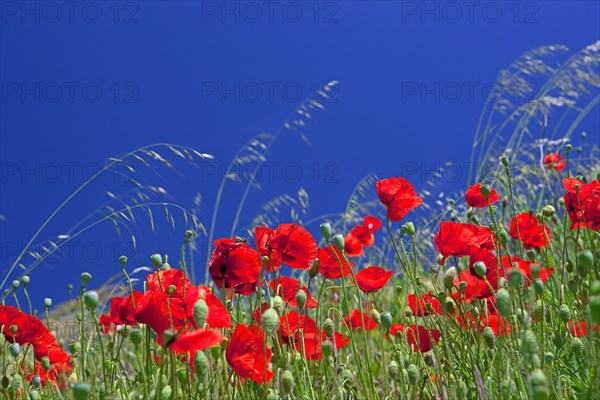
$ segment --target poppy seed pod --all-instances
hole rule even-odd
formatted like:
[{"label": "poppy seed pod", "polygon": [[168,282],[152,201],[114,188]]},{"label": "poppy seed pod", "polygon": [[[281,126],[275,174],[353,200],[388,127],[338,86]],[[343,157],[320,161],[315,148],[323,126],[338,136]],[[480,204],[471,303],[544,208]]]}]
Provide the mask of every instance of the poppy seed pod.
[{"label": "poppy seed pod", "polygon": [[19,343],[13,343],[9,345],[9,351],[11,355],[15,358],[17,358],[21,351]]},{"label": "poppy seed pod", "polygon": [[506,244],[508,241],[509,235],[507,231],[503,229],[499,231],[499,240],[500,244]]},{"label": "poppy seed pod", "polygon": [[522,345],[522,349],[524,354],[532,355],[538,353],[539,349],[537,338],[532,330],[527,329],[523,333],[521,341]]},{"label": "poppy seed pod", "polygon": [[501,316],[506,317],[510,316],[511,312],[511,300],[510,293],[506,289],[502,288],[496,292],[495,297],[498,310]]},{"label": "poppy seed pod", "polygon": [[26,275],[21,278],[21,282],[25,288],[26,286],[27,288],[27,286],[30,282],[30,277]]},{"label": "poppy seed pod", "polygon": [[544,285],[541,279],[535,279],[532,281],[532,285],[536,294],[540,297],[543,293],[544,289]]},{"label": "poppy seed pod", "polygon": [[90,273],[86,272],[83,272],[80,277],[81,285],[85,287],[89,282],[91,280],[92,276]]},{"label": "poppy seed pod", "polygon": [[594,254],[589,250],[583,250],[578,256],[578,269],[580,273],[585,272],[586,273],[594,268],[595,261],[594,258]]},{"label": "poppy seed pod", "polygon": [[481,261],[477,261],[473,266],[476,274],[478,277],[483,279],[485,276],[487,272],[487,268],[485,264]]},{"label": "poppy seed pod", "polygon": [[448,314],[452,314],[455,312],[456,308],[456,304],[452,298],[448,297],[449,298],[446,298],[444,303],[445,305],[445,309]]},{"label": "poppy seed pod", "polygon": [[99,301],[99,297],[97,292],[95,291],[88,291],[84,293],[84,302],[87,308],[91,311],[95,310],[95,309],[98,305]]},{"label": "poppy seed pod", "polygon": [[324,322],[323,328],[327,337],[332,338],[334,337],[335,333],[335,329],[333,321],[329,318],[327,318]]},{"label": "poppy seed pod", "polygon": [[12,290],[15,291],[19,288],[20,284],[21,283],[17,280],[13,280],[12,283]]},{"label": "poppy seed pod", "polygon": [[554,207],[550,205],[547,205],[543,207],[542,212],[543,216],[548,217],[552,217],[555,213],[555,209]]},{"label": "poppy seed pod", "polygon": [[122,267],[126,267],[124,266],[126,265],[128,260],[127,256],[123,255],[119,257],[119,261]]},{"label": "poppy seed pod", "polygon": [[463,281],[460,281],[459,284],[459,288],[460,292],[465,292],[466,289],[468,285],[467,282]]},{"label": "poppy seed pod", "polygon": [[398,376],[399,372],[399,367],[395,360],[393,360],[389,363],[388,368],[388,373],[391,378],[394,379]]},{"label": "poppy seed pod", "polygon": [[380,314],[381,325],[386,331],[389,330],[392,324],[392,317],[390,313],[389,312],[385,312]]},{"label": "poppy seed pod", "polygon": [[531,372],[529,379],[529,383],[532,396],[532,400],[546,400],[549,396],[550,390],[549,386],[548,381],[544,373],[541,369],[537,369]]},{"label": "poppy seed pod", "polygon": [[411,237],[414,237],[415,233],[415,228],[413,223],[412,222],[408,222],[404,224],[403,224],[402,228],[405,232],[407,234]]},{"label": "poppy seed pod", "polygon": [[509,163],[508,158],[507,156],[502,156],[500,159],[502,164],[506,167],[508,167]]},{"label": "poppy seed pod", "polygon": [[332,233],[332,229],[330,224],[327,222],[325,222],[320,225],[320,230],[322,234],[323,237],[328,241],[330,238]]},{"label": "poppy seed pod", "polygon": [[91,385],[88,383],[76,383],[73,387],[73,393],[75,400],[87,400],[89,397],[91,390]]},{"label": "poppy seed pod", "polygon": [[264,331],[269,334],[275,334],[279,328],[280,322],[278,313],[272,308],[267,308],[261,317],[261,321]]},{"label": "poppy seed pod", "polygon": [[150,257],[152,266],[156,269],[158,269],[162,266],[163,262],[162,257],[160,254],[156,253]]},{"label": "poppy seed pod", "polygon": [[298,310],[302,310],[305,306],[307,301],[307,295],[305,291],[303,290],[298,290],[295,297]]},{"label": "poppy seed pod", "polygon": [[490,192],[490,187],[487,185],[481,185],[479,189],[482,196],[483,195],[486,199],[489,198],[491,191]]},{"label": "poppy seed pod", "polygon": [[415,385],[418,383],[420,376],[419,370],[415,364],[411,364],[407,367],[408,379],[411,385]]},{"label": "poppy seed pod", "polygon": [[174,294],[177,288],[175,285],[169,285],[168,290],[168,295],[170,296]]},{"label": "poppy seed pod", "polygon": [[572,318],[571,312],[569,308],[566,304],[562,304],[559,308],[559,316],[562,321],[566,323],[567,322],[571,320]]},{"label": "poppy seed pod", "polygon": [[131,342],[135,345],[141,343],[142,339],[142,332],[139,330],[133,330],[130,334],[129,336],[131,340]]},{"label": "poppy seed pod", "polygon": [[493,331],[491,327],[488,326],[484,328],[483,335],[484,341],[489,348],[492,349],[494,348],[496,340],[496,336]]},{"label": "poppy seed pod", "polygon": [[44,307],[48,309],[49,308],[52,306],[52,299],[50,298],[45,298],[44,301]]},{"label": "poppy seed pod", "polygon": [[193,311],[194,319],[196,326],[200,328],[204,327],[208,314],[209,310],[206,301],[202,298],[198,299],[193,306]]},{"label": "poppy seed pod", "polygon": [[571,341],[571,348],[575,354],[579,355],[583,354],[584,348],[584,346],[582,340],[578,337],[573,337]]},{"label": "poppy seed pod", "polygon": [[46,356],[44,356],[40,361],[43,369],[47,372],[49,370],[50,366],[50,361],[48,357]]},{"label": "poppy seed pod", "polygon": [[341,234],[335,234],[333,238],[333,242],[340,252],[343,252],[345,247],[344,238]]},{"label": "poppy seed pod", "polygon": [[285,370],[281,376],[282,390],[284,394],[291,394],[294,384],[294,378],[292,372],[288,370]]}]

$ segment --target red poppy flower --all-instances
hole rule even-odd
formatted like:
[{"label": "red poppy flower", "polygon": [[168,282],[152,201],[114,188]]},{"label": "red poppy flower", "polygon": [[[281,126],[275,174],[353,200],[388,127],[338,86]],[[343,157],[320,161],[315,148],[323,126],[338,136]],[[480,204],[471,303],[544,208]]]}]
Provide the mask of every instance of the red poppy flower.
[{"label": "red poppy flower", "polygon": [[560,171],[564,170],[565,166],[566,166],[562,156],[556,153],[552,153],[547,155],[546,155],[543,160],[543,164],[546,169],[554,170],[556,171]]},{"label": "red poppy flower", "polygon": [[347,276],[351,273],[351,269],[354,269],[354,265],[350,261],[346,261],[338,248],[334,246],[330,246],[319,249],[319,272],[327,279],[335,279]]},{"label": "red poppy flower", "polygon": [[264,226],[255,228],[256,243],[259,253],[270,257],[270,262],[265,266],[266,270],[270,272],[280,268],[283,263],[293,268],[302,269],[309,269],[312,262],[316,257],[318,248],[316,242],[311,234],[304,228],[296,224],[281,224],[274,231]]},{"label": "red poppy flower", "polygon": [[381,226],[382,222],[374,216],[368,216],[364,218],[363,225],[355,226],[345,238],[345,250],[348,256],[357,256],[361,255],[363,251],[363,247],[369,247],[373,244],[375,239],[374,234]]},{"label": "red poppy flower", "polygon": [[258,326],[254,325],[249,327],[238,322],[226,349],[226,358],[229,365],[236,374],[243,378],[251,379],[260,384],[268,383],[274,376],[273,372],[268,370],[268,366],[271,358],[271,349],[266,344],[264,334]]},{"label": "red poppy flower", "polygon": [[527,249],[535,247],[536,248],[542,248],[548,246],[551,235],[550,231],[547,226],[543,226],[536,217],[527,212],[524,212],[511,219],[510,233],[511,237],[521,240]]},{"label": "red poppy flower", "polygon": [[[562,182],[567,192],[564,197],[565,205],[570,219],[572,223],[571,229],[583,228],[587,227],[596,231],[600,231],[600,182],[597,180],[592,181],[589,185],[572,178],[565,178]],[[579,191],[576,190],[576,185],[579,185]]]},{"label": "red poppy flower", "polygon": [[[316,308],[318,304],[316,300],[311,295],[305,285],[301,286],[299,281],[295,279],[283,276],[271,281],[269,285],[274,292],[282,297],[283,300],[287,302],[290,306],[295,308],[297,307],[296,298],[296,294],[300,289],[306,293],[307,297],[305,308]],[[279,287],[280,292],[277,291]]]},{"label": "red poppy flower", "polygon": [[454,279],[454,285],[458,288],[461,281],[465,282],[467,285],[465,290],[460,296],[468,301],[471,301],[475,299],[483,299],[492,296],[497,288],[498,277],[503,277],[502,271],[494,269],[487,272],[486,277],[489,286],[484,280],[480,279],[469,271],[461,271]]},{"label": "red poppy flower", "polygon": [[181,353],[194,352],[218,345],[222,342],[224,338],[220,331],[208,328],[200,328],[184,334],[177,337],[171,345],[167,346],[177,353]]},{"label": "red poppy flower", "polygon": [[267,302],[263,302],[260,306],[256,307],[255,311],[253,313],[253,317],[256,322],[260,323],[262,315],[266,310],[270,308],[270,304]]},{"label": "red poppy flower", "polygon": [[441,336],[440,332],[437,330],[429,330],[419,325],[414,325],[414,324],[404,328],[404,332],[406,336],[407,342],[411,345],[414,352],[418,351],[423,353],[431,350],[434,344],[438,342]]},{"label": "red poppy flower", "polygon": [[215,249],[212,255],[209,266],[209,271],[214,282],[220,288],[232,289],[237,293],[244,295],[252,294],[254,287],[258,282],[260,276],[261,266],[261,261],[258,253],[243,242],[236,242],[235,239],[220,239],[215,242]]},{"label": "red poppy flower", "polygon": [[165,330],[171,328],[178,330],[182,328],[186,319],[186,314],[184,309],[182,299],[170,298],[165,292],[147,291],[136,303],[135,316],[136,320],[149,326],[157,333],[159,342],[162,340],[162,336]]},{"label": "red poppy flower", "polygon": [[135,290],[129,295],[122,298],[118,297],[114,297],[111,299],[110,314],[110,323],[117,325],[123,325],[134,326],[138,323],[135,319],[133,303],[139,300],[144,295],[140,292]]},{"label": "red poppy flower", "polygon": [[415,294],[409,294],[407,300],[408,306],[411,310],[413,314],[420,317],[435,314],[442,315],[442,307],[440,301],[429,292],[428,292],[422,296],[416,297]]},{"label": "red poppy flower", "polygon": [[388,271],[384,269],[377,266],[372,266],[363,269],[356,274],[356,280],[360,289],[363,291],[368,293],[377,291],[384,287],[393,274],[393,271]]},{"label": "red poppy flower", "polygon": [[355,309],[351,311],[349,315],[344,318],[344,322],[353,330],[357,329],[361,329],[364,327],[365,330],[370,331],[376,328],[378,325],[370,316],[370,315],[366,313],[362,313],[362,319],[360,311]]},{"label": "red poppy flower", "polygon": [[[481,192],[481,187],[484,186],[480,183],[478,183],[469,187],[465,195],[465,199],[468,205],[474,208],[482,208],[488,206],[488,200]],[[497,192],[492,188],[490,188],[489,200],[490,204],[496,202],[499,198]]]},{"label": "red poppy flower", "polygon": [[396,323],[393,323],[390,328],[390,332],[392,336],[397,336],[398,333],[402,334],[404,331],[404,326],[400,324]]},{"label": "red poppy flower", "polygon": [[192,321],[195,326],[195,321],[193,317],[193,308],[196,302],[202,297],[206,302],[208,307],[208,312],[205,324],[209,327],[214,328],[230,328],[232,325],[229,313],[217,296],[213,294],[210,288],[206,286],[192,286],[186,296],[186,300],[184,306],[187,319]]},{"label": "red poppy flower", "polygon": [[486,227],[448,221],[440,222],[439,232],[434,237],[434,243],[437,249],[443,257],[439,265],[443,265],[448,257],[452,256],[461,257],[473,254],[473,247],[475,247],[492,250],[494,249],[493,233]]},{"label": "red poppy flower", "polygon": [[387,207],[387,214],[390,220],[395,222],[399,221],[410,211],[418,206],[422,203],[422,198],[416,195],[414,188],[408,181],[401,177],[394,177],[381,180],[376,183],[376,187],[380,201]]},{"label": "red poppy flower", "polygon": [[511,330],[510,323],[506,321],[501,317],[495,314],[487,315],[487,321],[485,316],[481,316],[481,330],[483,331],[484,328],[489,326],[492,330],[496,336],[505,336],[509,334]]},{"label": "red poppy flower", "polygon": [[[512,256],[510,262],[507,255],[502,257],[502,262],[507,272],[510,268],[516,268],[520,270],[526,278],[525,282],[528,286],[533,279],[531,271],[531,266],[537,263],[521,259],[515,256]],[[548,268],[541,268],[539,274],[539,279],[544,283],[554,271],[553,267]]]}]

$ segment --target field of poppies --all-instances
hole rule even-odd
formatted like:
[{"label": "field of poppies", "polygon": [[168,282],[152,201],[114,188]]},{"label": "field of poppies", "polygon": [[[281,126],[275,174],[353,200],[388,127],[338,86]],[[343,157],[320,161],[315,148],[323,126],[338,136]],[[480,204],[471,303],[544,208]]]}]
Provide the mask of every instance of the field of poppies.
[{"label": "field of poppies", "polygon": [[[35,315],[27,289],[35,275],[28,270],[5,291],[0,305],[1,397],[8,399],[403,399],[600,399],[600,160],[598,156],[598,132],[571,134],[578,126],[549,130],[547,117],[567,109],[578,117],[591,111],[584,106],[556,105],[560,96],[549,89],[541,94],[547,101],[510,104],[517,111],[507,112],[507,103],[489,106],[510,121],[516,115],[512,133],[501,145],[496,139],[504,134],[489,117],[477,137],[480,166],[471,177],[471,185],[457,196],[434,198],[403,177],[369,178],[360,183],[344,213],[310,223],[257,219],[251,228],[234,237],[212,238],[206,283],[194,278],[190,257],[196,242],[208,239],[195,224],[182,231],[181,256],[149,255],[150,272],[121,257],[118,285],[104,285],[85,272],[73,289],[77,297],[59,308],[47,297],[42,311]],[[565,93],[580,87],[578,100],[598,105],[586,86],[598,91],[598,42],[571,56],[567,69],[546,71]],[[59,317],[57,309],[79,322],[79,339],[65,343],[53,334],[51,321]],[[532,59],[542,58],[558,49],[541,48],[526,54],[514,72],[518,76]],[[516,172],[537,167],[535,179]]]}]

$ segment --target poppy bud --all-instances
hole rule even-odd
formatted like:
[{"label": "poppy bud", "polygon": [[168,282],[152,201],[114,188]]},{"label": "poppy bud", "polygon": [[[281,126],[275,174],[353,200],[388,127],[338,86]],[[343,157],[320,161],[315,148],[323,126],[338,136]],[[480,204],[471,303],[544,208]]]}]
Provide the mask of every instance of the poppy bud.
[{"label": "poppy bud", "polygon": [[320,225],[320,229],[323,237],[328,241],[329,241],[332,231],[331,225],[327,222],[325,222]]},{"label": "poppy bud", "polygon": [[[37,374],[32,377],[32,384],[35,388],[39,388],[41,385],[41,377]],[[31,391],[30,393],[30,400],[31,398]],[[38,392],[38,396],[37,398],[39,398],[39,394]],[[37,394],[37,391],[35,391],[36,392]]]},{"label": "poppy bud", "polygon": [[334,234],[333,240],[335,245],[338,249],[340,251],[344,251],[345,246],[344,241],[344,237],[340,234],[336,234],[335,236]]},{"label": "poppy bud", "polygon": [[542,214],[546,217],[551,217],[555,214],[555,210],[556,211],[554,207],[550,205],[545,205],[542,210]]},{"label": "poppy bud", "polygon": [[543,305],[541,301],[539,299],[534,303],[533,314],[535,317],[536,321],[542,321],[543,319]]},{"label": "poppy bud", "polygon": [[444,286],[447,290],[451,290],[452,289],[454,284],[454,280],[457,275],[457,271],[455,267],[450,267],[444,274],[443,280]]},{"label": "poppy bud", "polygon": [[13,280],[12,283],[12,290],[15,291],[19,288],[20,284],[21,283],[17,280]]},{"label": "poppy bud", "polygon": [[460,281],[459,284],[459,288],[460,292],[465,292],[466,289],[468,285],[467,282],[463,281]]},{"label": "poppy bud", "polygon": [[292,372],[288,370],[285,370],[281,376],[282,390],[284,394],[291,394],[294,384],[294,378]]},{"label": "poppy bud", "polygon": [[590,286],[590,294],[593,295],[600,295],[600,281],[596,280],[593,280]]},{"label": "poppy bud", "polygon": [[307,295],[305,291],[303,290],[298,290],[296,293],[296,302],[298,310],[300,310],[304,309],[305,306],[307,301]]},{"label": "poppy bud", "polygon": [[502,156],[500,159],[502,164],[506,167],[508,167],[509,163],[508,161],[508,157],[506,156]]},{"label": "poppy bud", "polygon": [[550,352],[545,352],[544,355],[544,359],[545,363],[550,364],[554,363],[555,357],[554,353]]},{"label": "poppy bud", "polygon": [[447,298],[446,298],[444,303],[445,305],[445,309],[448,314],[453,314],[456,309],[456,305],[453,299],[449,297]]},{"label": "poppy bud", "polygon": [[483,333],[483,337],[484,341],[489,348],[492,349],[494,348],[496,340],[496,336],[494,332],[491,328],[491,327],[487,326],[486,328],[485,326]]},{"label": "poppy bud", "polygon": [[508,238],[509,236],[505,229],[503,229],[499,231],[499,240],[500,244],[505,244],[508,242]]},{"label": "poppy bud", "polygon": [[323,328],[327,337],[332,338],[334,337],[335,333],[335,329],[333,321],[329,318],[327,318],[324,323]]},{"label": "poppy bud", "polygon": [[526,253],[527,256],[530,261],[536,260],[535,259],[535,252],[532,250],[528,250]]},{"label": "poppy bud", "polygon": [[275,334],[279,328],[280,321],[279,320],[279,316],[277,312],[272,308],[267,308],[261,316],[261,320],[264,331],[269,334]]},{"label": "poppy bud", "polygon": [[185,236],[184,240],[187,242],[190,241],[193,235],[193,231],[188,229],[187,231],[186,229]]},{"label": "poppy bud", "polygon": [[325,357],[326,358],[327,358],[332,354],[333,350],[333,343],[330,341],[324,341],[321,345],[322,352]]},{"label": "poppy bud", "polygon": [[420,376],[419,370],[415,364],[411,364],[407,367],[408,379],[411,385],[415,385],[418,383]]},{"label": "poppy bud", "polygon": [[87,308],[91,311],[96,310],[94,309],[98,306],[99,298],[98,293],[95,291],[88,291],[84,293],[84,302]]},{"label": "poppy bud", "polygon": [[567,285],[570,291],[574,294],[578,293],[577,292],[578,286],[576,282],[572,280],[570,280]]},{"label": "poppy bud", "polygon": [[208,306],[206,302],[203,298],[198,299],[193,306],[193,311],[194,319],[196,326],[200,328],[204,327],[207,317],[209,311]]},{"label": "poppy bud", "polygon": [[204,377],[207,371],[208,365],[208,360],[204,352],[202,351],[197,351],[195,356],[194,359],[194,365],[196,373],[198,377]]},{"label": "poppy bud", "polygon": [[91,390],[91,385],[87,383],[76,383],[73,387],[73,392],[75,400],[87,400],[89,397]]},{"label": "poppy bud", "polygon": [[386,331],[389,330],[392,324],[392,317],[390,313],[388,312],[383,312],[385,313],[381,313],[380,316],[381,324]]},{"label": "poppy bud", "polygon": [[13,343],[9,345],[9,350],[11,355],[15,358],[17,358],[20,353],[20,347],[19,343]]},{"label": "poppy bud", "polygon": [[535,369],[531,374],[529,378],[529,382],[530,388],[532,395],[532,400],[544,400],[548,398],[550,391],[548,381],[544,373],[541,369]]},{"label": "poppy bud", "polygon": [[395,360],[393,360],[389,363],[388,368],[388,373],[391,378],[394,379],[398,376],[399,372],[399,367]]},{"label": "poppy bud", "polygon": [[502,200],[501,203],[502,207],[505,208],[508,206],[508,197],[505,196]]},{"label": "poppy bud", "polygon": [[78,353],[78,350],[81,350],[81,345],[78,343],[80,342],[73,342],[69,343],[69,352],[70,350],[71,354],[75,354]]},{"label": "poppy bud", "polygon": [[413,223],[412,222],[408,222],[404,224],[403,224],[402,228],[406,234],[407,234],[411,237],[414,237],[415,232],[415,228]]},{"label": "poppy bud", "polygon": [[44,301],[44,307],[47,309],[51,307],[52,305],[52,299],[50,298],[45,298]]},{"label": "poppy bud", "polygon": [[170,296],[174,294],[176,290],[177,289],[175,285],[169,285],[168,290],[168,295]]},{"label": "poppy bud", "polygon": [[495,295],[496,303],[500,315],[504,317],[508,317],[511,313],[511,302],[510,293],[506,289],[502,288],[497,291]]},{"label": "poppy bud", "polygon": [[30,277],[26,275],[21,278],[21,282],[25,288],[26,286],[27,288],[27,286],[30,282]]},{"label": "poppy bud", "polygon": [[155,269],[158,269],[162,266],[163,262],[162,257],[160,254],[156,253],[150,257],[152,265]]},{"label": "poppy bud", "polygon": [[566,304],[562,304],[559,308],[559,316],[562,321],[566,323],[567,322],[572,318],[571,312],[569,308]]},{"label": "poppy bud", "polygon": [[[40,395],[38,391],[37,390],[33,390],[29,392],[29,399],[32,400],[38,400],[40,399]],[[41,385],[41,381],[39,375],[35,375],[32,380],[34,387],[38,387]],[[37,377],[37,381],[36,379]]]},{"label": "poppy bud", "polygon": [[479,261],[474,264],[474,266],[475,274],[480,278],[485,278],[487,272],[487,268],[485,264],[481,261]]},{"label": "poppy bud", "polygon": [[309,276],[311,279],[315,277],[319,272],[320,262],[318,257],[312,261],[312,262],[310,266],[309,275]]},{"label": "poppy bud", "polygon": [[574,353],[578,355],[579,355],[583,354],[584,348],[584,346],[582,340],[578,337],[573,337],[571,340],[571,348]]},{"label": "poppy bud", "polygon": [[586,275],[588,271],[589,271],[593,269],[595,264],[594,255],[590,250],[584,250],[579,254],[578,259],[578,269],[580,273],[584,272]]},{"label": "poppy bud", "polygon": [[456,201],[452,199],[448,199],[448,203],[450,206],[454,206],[455,202]]},{"label": "poppy bud", "polygon": [[171,267],[167,260],[169,259],[166,256],[164,263],[162,265],[161,270],[167,270],[171,269]]},{"label": "poppy bud", "polygon": [[81,274],[80,279],[82,286],[86,286],[88,284],[92,277],[90,273],[86,272],[85,272]]},{"label": "poppy bud", "polygon": [[125,264],[126,266],[128,260],[127,256],[123,255],[119,257],[119,261],[121,265],[121,267],[125,267]]},{"label": "poppy bud", "polygon": [[531,330],[528,329],[523,332],[522,339],[522,349],[524,354],[532,355],[538,353],[539,349],[537,338]]},{"label": "poppy bud", "polygon": [[487,199],[490,195],[490,187],[487,185],[481,185],[480,188],[480,192],[483,197]]},{"label": "poppy bud", "polygon": [[518,288],[522,287],[523,283],[523,274],[520,269],[516,268],[514,268],[509,271],[509,279],[510,283],[513,288]]},{"label": "poppy bud", "polygon": [[600,323],[600,296],[595,295],[597,296],[591,296],[589,302],[590,317],[591,321],[597,324]]},{"label": "poppy bud", "polygon": [[273,307],[277,313],[277,314],[282,315],[283,315],[283,309],[284,307],[283,300],[280,296],[276,296],[274,297],[273,298]]},{"label": "poppy bud", "polygon": [[543,293],[544,289],[544,285],[541,279],[535,279],[532,281],[532,285],[536,294],[540,297]]},{"label": "poppy bud", "polygon": [[473,223],[477,225],[480,225],[478,217],[476,215],[472,215],[471,218],[470,218]]},{"label": "poppy bud", "polygon": [[172,394],[172,389],[170,385],[165,385],[161,390],[161,399],[170,399]]},{"label": "poppy bud", "polygon": [[370,312],[371,318],[378,324],[380,324],[381,320],[380,314],[374,307]]}]

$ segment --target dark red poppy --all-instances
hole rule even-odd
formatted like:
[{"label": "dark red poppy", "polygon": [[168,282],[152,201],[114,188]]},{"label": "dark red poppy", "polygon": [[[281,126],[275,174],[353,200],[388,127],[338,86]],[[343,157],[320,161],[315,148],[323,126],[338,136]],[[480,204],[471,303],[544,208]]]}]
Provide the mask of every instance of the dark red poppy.
[{"label": "dark red poppy", "polygon": [[[590,184],[586,184],[578,180],[571,178],[566,178],[561,181],[567,192],[564,197],[565,205],[570,219],[572,223],[571,229],[583,228],[587,227],[596,231],[600,231],[600,182],[594,179]],[[575,189],[578,184],[579,190]]]},{"label": "dark red poppy", "polygon": [[296,294],[300,289],[306,293],[307,297],[305,308],[316,308],[318,304],[316,300],[311,295],[305,285],[300,285],[299,281],[295,279],[283,276],[271,281],[269,285],[271,289],[292,307],[297,308],[296,298]]},{"label": "dark red poppy", "polygon": [[543,226],[535,216],[527,212],[524,212],[511,219],[510,233],[511,237],[521,240],[526,248],[541,248],[546,247],[549,243],[551,235],[549,228],[547,226]]},{"label": "dark red poppy", "polygon": [[408,295],[407,299],[407,303],[413,314],[420,317],[435,314],[442,315],[442,307],[440,301],[429,292],[427,293],[423,295],[418,297],[413,294]]},{"label": "dark red poppy", "polygon": [[215,242],[215,247],[209,265],[209,272],[214,282],[219,288],[232,289],[237,293],[244,295],[249,295],[253,293],[254,287],[259,282],[261,267],[261,261],[258,253],[243,242],[238,242],[234,239],[220,239]]},{"label": "dark red poppy", "polygon": [[262,330],[257,325],[248,326],[238,323],[231,337],[226,349],[226,358],[229,365],[236,374],[243,378],[251,379],[260,384],[268,383],[275,375],[268,368],[271,357],[271,349],[266,345],[265,336]]},{"label": "dark red poppy", "polygon": [[256,243],[258,251],[262,256],[267,256],[270,258],[269,262],[265,265],[265,269],[270,272],[280,268],[283,263],[293,268],[302,269],[309,269],[312,262],[316,257],[318,249],[316,242],[311,234],[305,228],[293,223],[291,224],[281,224],[274,230],[270,229],[265,226],[255,228]]},{"label": "dark red poppy", "polygon": [[374,216],[368,216],[364,218],[363,225],[355,226],[345,238],[345,251],[348,256],[360,256],[363,252],[363,247],[369,247],[373,244],[375,239],[374,234],[381,226],[382,222]]},{"label": "dark red poppy", "polygon": [[334,246],[330,246],[319,249],[319,272],[327,279],[335,279],[347,276],[351,273],[351,269],[355,269],[353,263],[345,260],[342,254],[338,248]]},{"label": "dark red poppy", "polygon": [[564,170],[564,169],[566,165],[563,159],[559,154],[555,153],[551,153],[547,155],[546,155],[543,160],[543,164],[545,168],[551,170],[560,171]]},{"label": "dark red poppy", "polygon": [[459,257],[471,255],[474,247],[492,250],[494,249],[494,242],[492,233],[489,228],[481,226],[477,226],[469,224],[446,221],[440,223],[439,231],[434,237],[434,243],[437,249],[443,257],[440,261],[440,265],[443,265],[448,257],[454,256]]},{"label": "dark red poppy", "polygon": [[366,313],[362,313],[356,309],[351,311],[349,315],[344,318],[344,323],[348,326],[353,330],[358,329],[363,329],[367,331],[370,331],[376,328],[379,325]]},{"label": "dark red poppy", "polygon": [[361,271],[356,274],[356,280],[360,289],[363,291],[368,293],[377,291],[384,287],[388,281],[393,275],[393,271],[388,271],[384,269],[377,266],[371,266],[361,270]]},{"label": "dark red poppy", "polygon": [[218,345],[224,340],[224,338],[220,331],[208,328],[200,328],[178,336],[174,342],[168,346],[168,347],[178,353],[183,353],[194,352]]},{"label": "dark red poppy", "polygon": [[[469,187],[465,195],[465,199],[468,205],[474,208],[482,208],[488,206],[488,200],[481,192],[481,187],[484,186],[480,183],[478,183]],[[490,204],[498,201],[499,197],[496,191],[492,188],[490,188],[489,201]]]},{"label": "dark red poppy", "polygon": [[376,183],[376,188],[380,200],[387,208],[387,214],[390,220],[395,222],[399,221],[409,212],[418,206],[422,203],[422,198],[417,195],[412,185],[405,179],[401,177],[394,177],[381,180]]}]

